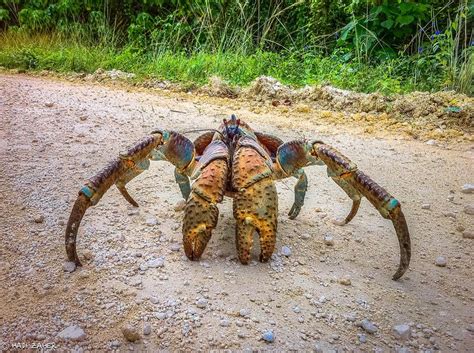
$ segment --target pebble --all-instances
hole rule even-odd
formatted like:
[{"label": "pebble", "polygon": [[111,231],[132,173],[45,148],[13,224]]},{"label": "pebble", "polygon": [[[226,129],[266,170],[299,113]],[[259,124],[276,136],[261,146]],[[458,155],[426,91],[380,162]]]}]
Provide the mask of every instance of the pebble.
[{"label": "pebble", "polygon": [[146,218],[145,224],[148,226],[154,226],[159,224],[159,223],[158,219],[154,216],[150,216]]},{"label": "pebble", "polygon": [[438,256],[435,261],[435,265],[441,267],[445,267],[447,265],[447,261],[445,257],[443,256]]},{"label": "pebble", "polygon": [[474,204],[469,204],[464,207],[464,213],[468,214],[469,215],[474,215]]},{"label": "pebble", "polygon": [[47,107],[53,107],[54,105],[54,103],[52,102],[46,102],[45,105]]},{"label": "pebble", "polygon": [[58,337],[67,340],[74,340],[78,341],[84,339],[86,335],[83,329],[80,327],[76,325],[72,325],[70,326],[69,326],[63,330],[58,334]]},{"label": "pebble", "polygon": [[34,218],[34,222],[37,223],[43,223],[44,221],[44,216],[42,215],[36,215]]},{"label": "pebble", "polygon": [[366,335],[364,334],[358,334],[358,339],[360,343],[366,343],[367,341]]},{"label": "pebble", "polygon": [[200,297],[202,298],[200,298],[196,301],[196,305],[198,308],[202,308],[202,309],[207,307],[208,303],[207,299]]},{"label": "pebble", "polygon": [[456,214],[452,212],[445,212],[444,215],[446,217],[455,219],[456,218]]},{"label": "pebble", "polygon": [[395,325],[393,328],[393,332],[396,338],[403,340],[406,340],[410,338],[411,336],[411,329],[409,325],[405,324],[398,324],[400,325]]},{"label": "pebble", "polygon": [[374,334],[378,330],[376,326],[370,321],[367,319],[363,319],[361,323],[361,327],[367,332],[371,334]]},{"label": "pebble", "polygon": [[312,238],[310,237],[312,236],[308,233],[303,233],[302,235],[301,233],[301,238],[305,240]]},{"label": "pebble", "polygon": [[144,326],[143,330],[143,334],[146,335],[150,335],[151,333],[151,331],[152,329],[150,324],[146,323]]},{"label": "pebble", "polygon": [[228,319],[222,319],[220,322],[220,326],[225,327],[229,327],[231,323],[230,322]]},{"label": "pebble", "polygon": [[425,142],[427,145],[435,145],[437,144],[436,140],[431,139]]},{"label": "pebble", "polygon": [[91,250],[85,249],[87,250],[83,250],[83,255],[86,260],[91,260],[93,258],[93,254]]},{"label": "pebble", "polygon": [[180,200],[179,203],[178,201],[174,207],[174,211],[177,212],[179,212],[183,210],[184,210],[184,209],[186,205],[186,201],[184,200]]},{"label": "pebble", "polygon": [[160,258],[152,259],[147,261],[146,264],[149,268],[153,268],[162,267],[164,266],[164,260],[161,256]]},{"label": "pebble", "polygon": [[76,268],[76,264],[75,263],[71,261],[68,261],[63,264],[63,268],[65,272],[69,272],[70,273],[74,272]]},{"label": "pebble", "polygon": [[471,184],[467,183],[469,184],[464,184],[461,189],[461,192],[467,194],[469,194],[474,193],[474,184]]},{"label": "pebble", "polygon": [[267,331],[266,331],[262,334],[262,338],[265,342],[272,343],[275,341],[275,335],[273,331],[269,330]]},{"label": "pebble", "polygon": [[348,275],[346,275],[344,276],[340,278],[339,278],[338,282],[343,285],[350,286],[351,284],[351,277]]},{"label": "pebble", "polygon": [[122,327],[121,331],[126,340],[130,342],[135,342],[139,340],[140,338],[140,336],[138,332],[135,328],[130,325],[125,325],[127,326]]},{"label": "pebble", "polygon": [[462,234],[463,238],[468,239],[474,239],[474,232],[472,231],[464,231]]},{"label": "pebble", "polygon": [[177,243],[174,243],[170,245],[170,250],[176,252],[181,250],[181,245]]},{"label": "pebble", "polygon": [[329,246],[333,246],[334,244],[334,239],[332,235],[328,234],[324,235],[324,241],[325,245]]},{"label": "pebble", "polygon": [[427,210],[429,210],[431,207],[431,205],[429,204],[422,204],[421,208]]},{"label": "pebble", "polygon": [[240,309],[239,314],[240,316],[245,317],[249,317],[250,315],[250,310],[248,309]]},{"label": "pebble", "polygon": [[287,246],[282,246],[281,250],[281,254],[287,257],[289,257],[291,254],[292,253],[290,248]]}]

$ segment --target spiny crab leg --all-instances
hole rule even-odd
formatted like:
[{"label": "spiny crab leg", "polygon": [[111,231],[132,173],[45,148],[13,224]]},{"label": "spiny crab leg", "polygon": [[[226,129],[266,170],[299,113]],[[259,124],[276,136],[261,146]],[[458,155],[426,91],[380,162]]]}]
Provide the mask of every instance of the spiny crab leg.
[{"label": "spiny crab leg", "polygon": [[319,141],[314,141],[312,148],[311,155],[323,161],[328,166],[328,174],[353,200],[353,205],[350,214],[346,217],[345,224],[355,216],[362,196],[366,197],[379,212],[383,217],[392,221],[398,239],[400,251],[400,261],[399,266],[396,272],[393,276],[393,280],[397,280],[405,273],[409,266],[411,255],[411,243],[407,224],[399,202],[383,188],[379,185],[363,172],[357,169],[357,166],[346,157],[333,148]]},{"label": "spiny crab leg", "polygon": [[128,193],[125,187],[126,183],[148,168],[149,163],[148,159],[153,150],[163,143],[162,133],[154,133],[148,136],[130,148],[125,152],[120,154],[120,157],[115,159],[93,177],[89,179],[79,192],[79,194],[74,204],[66,227],[65,240],[66,251],[69,261],[73,261],[78,266],[82,266],[78,257],[76,247],[76,239],[80,223],[87,209],[91,206],[97,204],[102,197],[113,184],[116,184],[122,195],[134,206],[139,206]]}]

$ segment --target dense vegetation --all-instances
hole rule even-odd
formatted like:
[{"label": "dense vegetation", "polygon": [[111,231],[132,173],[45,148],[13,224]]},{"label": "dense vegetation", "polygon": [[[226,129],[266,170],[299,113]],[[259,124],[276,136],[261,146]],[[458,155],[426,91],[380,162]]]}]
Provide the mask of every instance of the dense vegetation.
[{"label": "dense vegetation", "polygon": [[467,1],[425,0],[418,1],[400,0],[255,0],[140,0],[136,1],[100,0],[3,0],[0,4],[0,66],[34,70],[47,69],[65,72],[70,71],[92,72],[98,68],[114,68],[136,73],[139,78],[152,77],[188,83],[204,84],[211,75],[218,75],[234,84],[244,85],[261,75],[271,75],[284,82],[295,85],[330,83],[339,87],[368,92],[378,91],[390,93],[424,90],[454,89],[470,94],[474,93],[472,83],[474,55],[473,18],[474,4]]}]

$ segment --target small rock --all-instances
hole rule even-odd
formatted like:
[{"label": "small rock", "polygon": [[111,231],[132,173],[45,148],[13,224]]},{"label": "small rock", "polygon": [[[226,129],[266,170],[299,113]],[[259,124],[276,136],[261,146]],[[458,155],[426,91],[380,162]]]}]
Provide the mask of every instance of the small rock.
[{"label": "small rock", "polygon": [[344,276],[340,278],[339,278],[338,282],[343,285],[350,286],[351,284],[351,277],[348,275],[346,275]]},{"label": "small rock", "polygon": [[358,339],[360,343],[366,343],[367,341],[366,335],[364,334],[358,334]]},{"label": "small rock", "polygon": [[192,329],[192,328],[189,322],[184,322],[182,326],[182,330],[181,331],[183,336],[187,337],[190,333]]},{"label": "small rock", "polygon": [[469,215],[474,215],[474,204],[469,204],[464,207],[464,213],[468,214]]},{"label": "small rock", "polygon": [[445,267],[447,265],[447,261],[445,257],[443,256],[438,256],[435,261],[435,265],[441,267]]},{"label": "small rock", "polygon": [[421,208],[427,210],[429,210],[431,207],[431,205],[429,204],[422,204]]},{"label": "small rock", "polygon": [[467,230],[462,233],[463,238],[468,239],[474,239],[474,232],[472,231],[467,231]]},{"label": "small rock", "polygon": [[303,233],[302,235],[301,233],[301,238],[305,240],[312,238],[310,237],[312,236],[308,233]]},{"label": "small rock", "polygon": [[36,215],[34,218],[34,222],[37,223],[43,223],[44,221],[44,216],[42,215]]},{"label": "small rock", "polygon": [[269,330],[267,331],[266,331],[262,334],[262,338],[265,342],[272,343],[275,341],[275,335],[273,331]]},{"label": "small rock", "polygon": [[80,120],[83,121],[87,120],[87,116],[83,115],[81,117],[80,115]]},{"label": "small rock", "polygon": [[151,331],[152,329],[150,324],[146,323],[143,328],[143,334],[146,335],[150,335],[151,333]]},{"label": "small rock", "polygon": [[470,324],[467,326],[467,330],[471,332],[474,332],[474,324],[470,323],[472,324]]},{"label": "small rock", "polygon": [[220,326],[225,327],[229,327],[230,325],[230,321],[227,319],[222,319],[220,322]]},{"label": "small rock", "polygon": [[447,198],[447,200],[451,202],[454,201],[454,195],[449,195]]},{"label": "small rock", "polygon": [[47,107],[53,107],[54,105],[54,103],[52,102],[46,102],[45,105]]},{"label": "small rock", "polygon": [[63,264],[63,268],[65,272],[69,272],[70,273],[74,272],[76,268],[76,264],[75,263],[71,261],[68,261]]},{"label": "small rock", "polygon": [[203,308],[202,309],[207,307],[208,303],[207,299],[203,298],[199,298],[196,302],[196,306],[199,308]]},{"label": "small rock", "polygon": [[332,235],[328,234],[324,235],[324,241],[325,245],[329,246],[333,246],[334,244],[334,239]]},{"label": "small rock", "polygon": [[181,245],[177,243],[174,243],[170,245],[170,250],[176,252],[181,250]]},{"label": "small rock", "polygon": [[411,336],[411,329],[409,325],[405,324],[401,324],[393,327],[393,332],[396,338],[403,340],[406,340],[410,338]]},{"label": "small rock", "polygon": [[177,212],[184,210],[184,209],[186,205],[186,201],[184,200],[180,200],[174,207],[174,211]]},{"label": "small rock", "polygon": [[91,250],[90,250],[87,249],[82,252],[83,256],[86,260],[91,260],[93,258],[93,254]]},{"label": "small rock", "polygon": [[469,184],[464,184],[461,189],[461,192],[467,194],[469,194],[474,193],[474,184],[471,184],[467,183]]},{"label": "small rock", "polygon": [[158,219],[154,216],[150,216],[146,218],[145,224],[148,226],[154,226],[158,224],[159,224]]},{"label": "small rock", "polygon": [[142,271],[146,271],[148,268],[148,267],[147,263],[143,263],[139,265],[139,269]]},{"label": "small rock", "polygon": [[281,254],[287,257],[289,257],[291,254],[291,249],[287,246],[282,246],[281,250]]},{"label": "small rock", "polygon": [[117,340],[115,340],[110,343],[111,348],[115,349],[121,346],[121,343]]},{"label": "small rock", "polygon": [[74,340],[78,341],[84,339],[86,335],[83,329],[80,327],[76,325],[72,325],[70,326],[69,326],[63,330],[58,334],[58,337],[67,340]]},{"label": "small rock", "polygon": [[250,310],[248,309],[240,309],[239,314],[240,316],[245,317],[249,317],[250,315]]},{"label": "small rock", "polygon": [[425,142],[427,143],[425,144],[430,145],[435,145],[437,144],[436,140],[431,139]]},{"label": "small rock", "polygon": [[445,212],[444,215],[446,217],[455,219],[456,218],[456,214],[452,212]]},{"label": "small rock", "polygon": [[374,334],[378,330],[376,326],[370,321],[367,319],[363,319],[361,323],[361,327],[367,332],[371,334]]},{"label": "small rock", "polygon": [[153,268],[162,267],[164,266],[164,260],[161,256],[160,258],[152,259],[147,261],[146,264],[149,268]]},{"label": "small rock", "polygon": [[138,332],[135,328],[130,325],[125,325],[127,326],[122,327],[121,331],[126,340],[130,342],[135,342],[139,340],[140,338],[140,336]]}]

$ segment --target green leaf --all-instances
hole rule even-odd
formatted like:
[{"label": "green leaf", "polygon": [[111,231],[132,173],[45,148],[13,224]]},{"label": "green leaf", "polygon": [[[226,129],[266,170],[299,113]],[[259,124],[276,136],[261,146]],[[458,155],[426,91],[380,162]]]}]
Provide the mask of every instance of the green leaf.
[{"label": "green leaf", "polygon": [[0,9],[0,20],[5,20],[5,21],[9,19],[10,17],[9,15],[9,11],[5,9],[1,8]]},{"label": "green leaf", "polygon": [[386,19],[388,20],[383,21],[380,25],[385,28],[390,29],[393,27],[394,21],[391,19]]},{"label": "green leaf", "polygon": [[396,21],[402,26],[407,25],[413,22],[415,18],[411,15],[401,15],[397,17]]}]

